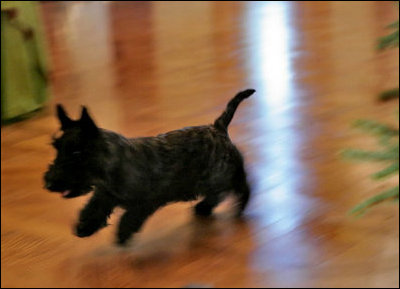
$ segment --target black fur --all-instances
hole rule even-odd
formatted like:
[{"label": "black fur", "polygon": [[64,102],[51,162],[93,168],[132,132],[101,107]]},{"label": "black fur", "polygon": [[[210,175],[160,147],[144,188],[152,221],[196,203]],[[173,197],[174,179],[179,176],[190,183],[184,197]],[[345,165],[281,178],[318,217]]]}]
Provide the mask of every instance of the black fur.
[{"label": "black fur", "polygon": [[195,200],[203,196],[203,200],[195,206],[196,215],[208,216],[223,198],[225,192],[232,190],[238,198],[239,214],[243,212],[249,199],[250,191],[247,182],[241,154],[231,141],[227,132],[227,128],[239,103],[256,91],[250,89],[239,93],[229,102],[226,109],[213,125],[189,127],[150,137],[128,139],[117,133],[98,128],[84,106],[81,118],[75,121],[69,118],[61,105],[57,105],[57,114],[61,124],[62,136],[54,140],[53,144],[57,151],[56,159],[45,174],[46,189],[55,192],[62,192],[65,198],[77,197],[94,190],[94,194],[86,206],[81,212],[75,232],[78,237],[88,237],[106,225],[107,219],[117,205],[127,210],[120,220],[118,232],[118,243],[123,244],[136,232],[140,229],[145,220],[160,207],[173,202]]}]

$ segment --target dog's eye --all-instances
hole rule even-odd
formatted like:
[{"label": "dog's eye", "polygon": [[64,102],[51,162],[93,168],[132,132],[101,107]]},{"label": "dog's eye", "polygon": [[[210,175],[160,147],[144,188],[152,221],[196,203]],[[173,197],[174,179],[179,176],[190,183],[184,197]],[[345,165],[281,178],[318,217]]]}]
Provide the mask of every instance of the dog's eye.
[{"label": "dog's eye", "polygon": [[81,153],[81,151],[75,151],[71,154],[76,155],[80,155]]}]

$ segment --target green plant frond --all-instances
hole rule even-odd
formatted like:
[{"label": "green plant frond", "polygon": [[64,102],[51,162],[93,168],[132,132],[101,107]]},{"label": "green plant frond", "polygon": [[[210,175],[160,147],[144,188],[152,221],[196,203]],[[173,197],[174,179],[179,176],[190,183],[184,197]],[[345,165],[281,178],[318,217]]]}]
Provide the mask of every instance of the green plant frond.
[{"label": "green plant frond", "polygon": [[382,135],[380,136],[379,137],[379,144],[389,149],[391,149],[393,147],[394,143],[393,136],[391,135]]},{"label": "green plant frond", "polygon": [[[372,179],[379,180],[399,173],[399,126],[393,127],[376,121],[368,120],[358,120],[352,125],[376,137],[380,146],[380,150],[376,151],[369,151],[358,149],[347,149],[342,151],[341,154],[344,158],[362,161],[388,162],[387,167],[371,175]],[[362,216],[370,207],[387,200],[392,200],[399,203],[399,185],[394,187],[364,201],[352,209],[349,213],[353,215]],[[378,51],[383,49],[399,47],[399,19],[385,27],[390,30],[389,34],[378,39],[377,46]],[[379,100],[384,101],[399,97],[399,88],[395,88],[382,92],[379,96]],[[399,121],[399,109],[396,112],[396,120]],[[394,1],[398,9],[400,1]]]},{"label": "green plant frond", "polygon": [[393,29],[399,29],[399,20],[396,21],[386,26],[386,28]]},{"label": "green plant frond", "polygon": [[381,50],[388,48],[394,47],[398,47],[399,45],[399,32],[398,30],[388,35],[381,37],[378,42],[378,49]]},{"label": "green plant frond", "polygon": [[395,89],[386,90],[379,94],[379,99],[383,101],[391,99],[398,98],[399,96],[399,88],[393,88]]},{"label": "green plant frond", "polygon": [[347,149],[342,152],[342,156],[346,158],[359,160],[364,161],[389,161],[398,160],[399,156],[398,151],[394,150],[384,151],[367,151],[356,149]]},{"label": "green plant frond", "polygon": [[383,124],[379,122],[371,120],[359,119],[361,120],[356,120],[353,125],[357,128],[363,130],[372,134],[383,135],[389,135],[398,136],[399,134],[399,130],[389,126],[390,125]]},{"label": "green plant frond", "polygon": [[352,209],[349,214],[356,215],[361,215],[365,213],[368,208],[381,202],[394,198],[394,199],[399,198],[399,186],[396,186],[383,192],[377,195],[366,200]]},{"label": "green plant frond", "polygon": [[390,176],[399,172],[399,162],[395,162],[397,163],[394,163],[388,167],[372,175],[372,178],[375,179],[381,179]]}]

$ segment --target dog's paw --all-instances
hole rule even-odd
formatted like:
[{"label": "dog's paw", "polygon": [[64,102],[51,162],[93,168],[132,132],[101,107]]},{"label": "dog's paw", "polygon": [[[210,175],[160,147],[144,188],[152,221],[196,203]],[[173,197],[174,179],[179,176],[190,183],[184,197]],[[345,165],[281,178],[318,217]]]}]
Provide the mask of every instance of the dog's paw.
[{"label": "dog's paw", "polygon": [[97,224],[80,222],[75,226],[74,230],[74,234],[79,237],[81,237],[81,238],[90,236],[99,230],[107,226],[108,225],[106,221],[105,221],[100,224],[101,225]]},{"label": "dog's paw", "polygon": [[74,234],[79,237],[81,238],[90,236],[95,233],[96,229],[83,223],[79,223],[75,226],[74,230]]},{"label": "dog's paw", "polygon": [[212,215],[212,208],[209,206],[201,202],[195,206],[194,211],[196,216],[204,217],[208,217]]},{"label": "dog's paw", "polygon": [[117,240],[116,241],[116,245],[120,247],[124,247],[128,246],[133,236],[133,234],[132,233],[124,232],[118,232]]},{"label": "dog's paw", "polygon": [[127,239],[122,238],[118,238],[115,243],[118,247],[128,247],[129,242],[129,238]]}]

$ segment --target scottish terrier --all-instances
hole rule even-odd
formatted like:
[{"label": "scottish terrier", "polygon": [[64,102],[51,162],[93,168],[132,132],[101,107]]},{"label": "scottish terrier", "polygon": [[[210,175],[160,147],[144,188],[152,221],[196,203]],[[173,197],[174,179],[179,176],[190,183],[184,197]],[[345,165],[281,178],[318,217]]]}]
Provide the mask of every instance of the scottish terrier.
[{"label": "scottish terrier", "polygon": [[203,198],[195,207],[195,214],[201,216],[209,216],[214,208],[222,201],[228,191],[232,191],[238,201],[238,215],[243,213],[250,196],[242,155],[230,140],[227,129],[240,102],[254,93],[252,88],[239,93],[230,101],[221,116],[211,125],[188,127],[151,137],[128,138],[111,131],[99,128],[90,116],[86,107],[82,107],[82,113],[79,120],[70,119],[61,105],[57,105],[57,115],[61,125],[62,135],[57,138],[53,137],[53,145],[57,151],[56,157],[44,176],[45,188],[52,192],[61,193],[63,198],[74,198],[95,191],[87,204],[80,213],[79,220],[75,228],[75,234],[79,237],[88,237],[107,225],[107,219],[117,205],[126,210],[120,219],[117,237],[117,244],[124,245],[133,234],[139,231],[145,220],[159,208],[169,203],[181,201],[190,201]]}]

